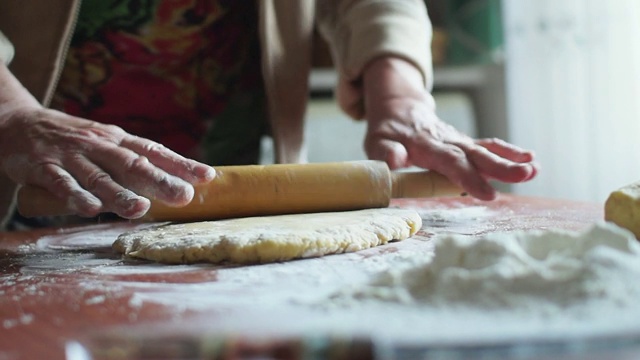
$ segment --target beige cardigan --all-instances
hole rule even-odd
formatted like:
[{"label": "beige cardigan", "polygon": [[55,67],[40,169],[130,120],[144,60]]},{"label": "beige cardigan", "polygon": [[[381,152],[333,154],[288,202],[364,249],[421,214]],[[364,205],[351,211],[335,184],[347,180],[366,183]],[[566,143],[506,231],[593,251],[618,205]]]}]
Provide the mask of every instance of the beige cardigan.
[{"label": "beige cardigan", "polygon": [[[431,28],[423,0],[258,0],[260,15],[259,25],[263,55],[263,75],[268,99],[269,113],[276,153],[276,163],[306,162],[304,151],[303,126],[307,102],[313,27],[317,25],[331,46],[341,86],[349,86],[360,77],[364,66],[374,58],[384,55],[394,55],[410,61],[422,71],[426,86],[430,87],[432,78],[430,45]],[[48,106],[55,89],[80,6],[81,0],[1,0],[0,5],[0,60],[10,64],[11,71],[21,82],[44,106]],[[0,172],[0,229],[13,208],[16,185]]]}]

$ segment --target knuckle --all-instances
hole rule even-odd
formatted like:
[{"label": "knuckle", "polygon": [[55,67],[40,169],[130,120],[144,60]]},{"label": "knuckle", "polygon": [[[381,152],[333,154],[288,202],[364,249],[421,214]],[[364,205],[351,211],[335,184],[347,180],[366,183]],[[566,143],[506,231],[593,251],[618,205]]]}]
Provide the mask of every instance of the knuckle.
[{"label": "knuckle", "polygon": [[506,143],[502,140],[498,138],[494,137],[490,138],[487,138],[482,141],[484,146],[488,146],[495,145],[493,146],[499,145],[501,146],[505,144]]},{"label": "knuckle", "polygon": [[110,134],[121,136],[127,133],[120,127],[115,125],[109,124],[99,124],[103,127],[104,131]]},{"label": "knuckle", "polygon": [[87,136],[103,138],[110,139],[111,141],[118,142],[126,133],[122,128],[116,125],[99,123],[100,122],[91,121],[88,127],[83,128],[82,130],[87,133]]},{"label": "knuckle", "polygon": [[70,176],[68,175],[56,174],[51,176],[51,183],[54,188],[69,188],[71,183],[73,183],[74,179]]},{"label": "knuckle", "polygon": [[160,186],[172,189],[176,187],[176,182],[171,179],[165,174],[161,174],[157,176],[156,181]]},{"label": "knuckle", "polygon": [[138,157],[133,157],[127,161],[125,165],[125,169],[132,172],[137,172],[141,170],[147,170],[149,167],[149,163],[148,159],[144,156],[136,156]]},{"label": "knuckle", "polygon": [[462,149],[457,148],[453,148],[442,154],[441,156],[443,163],[448,165],[455,169],[462,169],[467,167],[469,162],[467,155]]},{"label": "knuckle", "polygon": [[169,177],[164,174],[158,173],[154,173],[150,179],[149,177],[150,183],[148,184],[153,186],[156,196],[161,193],[168,194],[174,196],[176,191],[174,183],[170,181]]},{"label": "knuckle", "polygon": [[63,174],[50,174],[47,182],[54,193],[62,195],[69,193],[74,187],[74,184],[76,184],[75,179],[69,175]]},{"label": "knuckle", "polygon": [[144,145],[144,149],[147,153],[152,155],[164,153],[167,149],[164,145],[154,142],[148,142],[148,143]]},{"label": "knuckle", "polygon": [[104,184],[111,182],[112,180],[111,176],[107,173],[100,170],[98,170],[91,173],[87,178],[87,186],[86,186],[88,190],[93,191],[99,188]]},{"label": "knuckle", "polygon": [[33,167],[31,172],[36,176],[44,180],[55,184],[64,183],[68,182],[72,180],[71,176],[64,172],[61,172],[59,168],[54,163],[46,161],[42,161],[40,162],[35,162],[35,166]]},{"label": "knuckle", "polygon": [[193,187],[186,183],[172,176],[165,174],[156,177],[156,182],[158,189],[164,196],[168,196],[173,201],[181,203],[187,202],[191,200],[193,196]]},{"label": "knuckle", "polygon": [[100,134],[93,130],[85,128],[78,128],[65,139],[65,143],[60,145],[60,147],[68,151],[75,151],[84,152],[94,146],[96,142],[102,137]]},{"label": "knuckle", "polygon": [[111,124],[102,123],[94,121],[90,121],[89,124],[89,128],[95,129],[107,132],[118,132],[123,130],[119,127],[119,126]]},{"label": "knuckle", "polygon": [[489,154],[489,151],[485,148],[481,146],[470,146],[463,150],[462,150],[467,156],[472,157],[481,156]]},{"label": "knuckle", "polygon": [[452,147],[442,154],[442,158],[446,159],[451,162],[460,162],[467,159],[467,153],[462,149],[458,147]]}]

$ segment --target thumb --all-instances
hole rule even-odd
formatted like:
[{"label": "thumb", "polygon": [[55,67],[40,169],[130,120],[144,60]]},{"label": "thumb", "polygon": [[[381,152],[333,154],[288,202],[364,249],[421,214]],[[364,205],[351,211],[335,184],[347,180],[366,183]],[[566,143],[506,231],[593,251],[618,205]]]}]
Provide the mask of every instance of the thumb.
[{"label": "thumb", "polygon": [[400,168],[409,167],[410,165],[408,153],[404,145],[398,142],[386,139],[379,139],[369,140],[365,143],[365,150],[369,159],[385,161],[392,170]]}]

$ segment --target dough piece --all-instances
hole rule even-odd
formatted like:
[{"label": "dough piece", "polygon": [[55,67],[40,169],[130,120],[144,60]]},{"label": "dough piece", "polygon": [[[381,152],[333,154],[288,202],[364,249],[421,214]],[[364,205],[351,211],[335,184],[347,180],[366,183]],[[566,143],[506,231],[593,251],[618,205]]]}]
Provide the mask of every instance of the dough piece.
[{"label": "dough piece", "polygon": [[238,263],[264,263],[319,256],[337,253],[352,252],[384,244],[392,240],[403,240],[415,234],[421,228],[421,218],[414,210],[384,208],[342,212],[302,214],[243,218],[225,220],[165,225],[134,231],[120,235],[113,245],[115,250],[126,255],[167,263],[184,263],[207,262],[216,263],[227,261]]},{"label": "dough piece", "polygon": [[605,206],[605,220],[612,222],[619,226],[627,229],[634,233],[635,237],[640,239],[640,181],[628,185],[612,192],[606,201]]}]

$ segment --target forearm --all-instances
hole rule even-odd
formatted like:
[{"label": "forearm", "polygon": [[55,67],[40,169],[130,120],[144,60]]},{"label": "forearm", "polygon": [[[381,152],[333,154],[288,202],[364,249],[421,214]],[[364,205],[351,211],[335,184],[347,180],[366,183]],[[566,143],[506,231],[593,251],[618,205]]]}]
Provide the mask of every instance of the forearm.
[{"label": "forearm", "polygon": [[431,26],[423,0],[386,1],[356,0],[334,0],[318,2],[317,18],[320,31],[332,48],[336,67],[345,81],[356,81],[360,79],[365,66],[380,56],[393,56],[405,59],[416,66],[421,72],[420,76],[428,88],[432,80],[430,44],[431,40]]},{"label": "forearm", "polygon": [[354,119],[362,119],[365,113],[363,84],[366,68],[378,63],[382,58],[392,58],[411,64],[419,73],[417,77],[410,75],[411,79],[420,79],[424,88],[430,89],[432,81],[432,73],[430,47],[431,27],[423,0],[387,1],[353,0],[319,1],[316,14],[320,31],[330,45],[333,52],[334,62],[339,75],[339,80],[336,90],[336,99],[341,109]]}]

